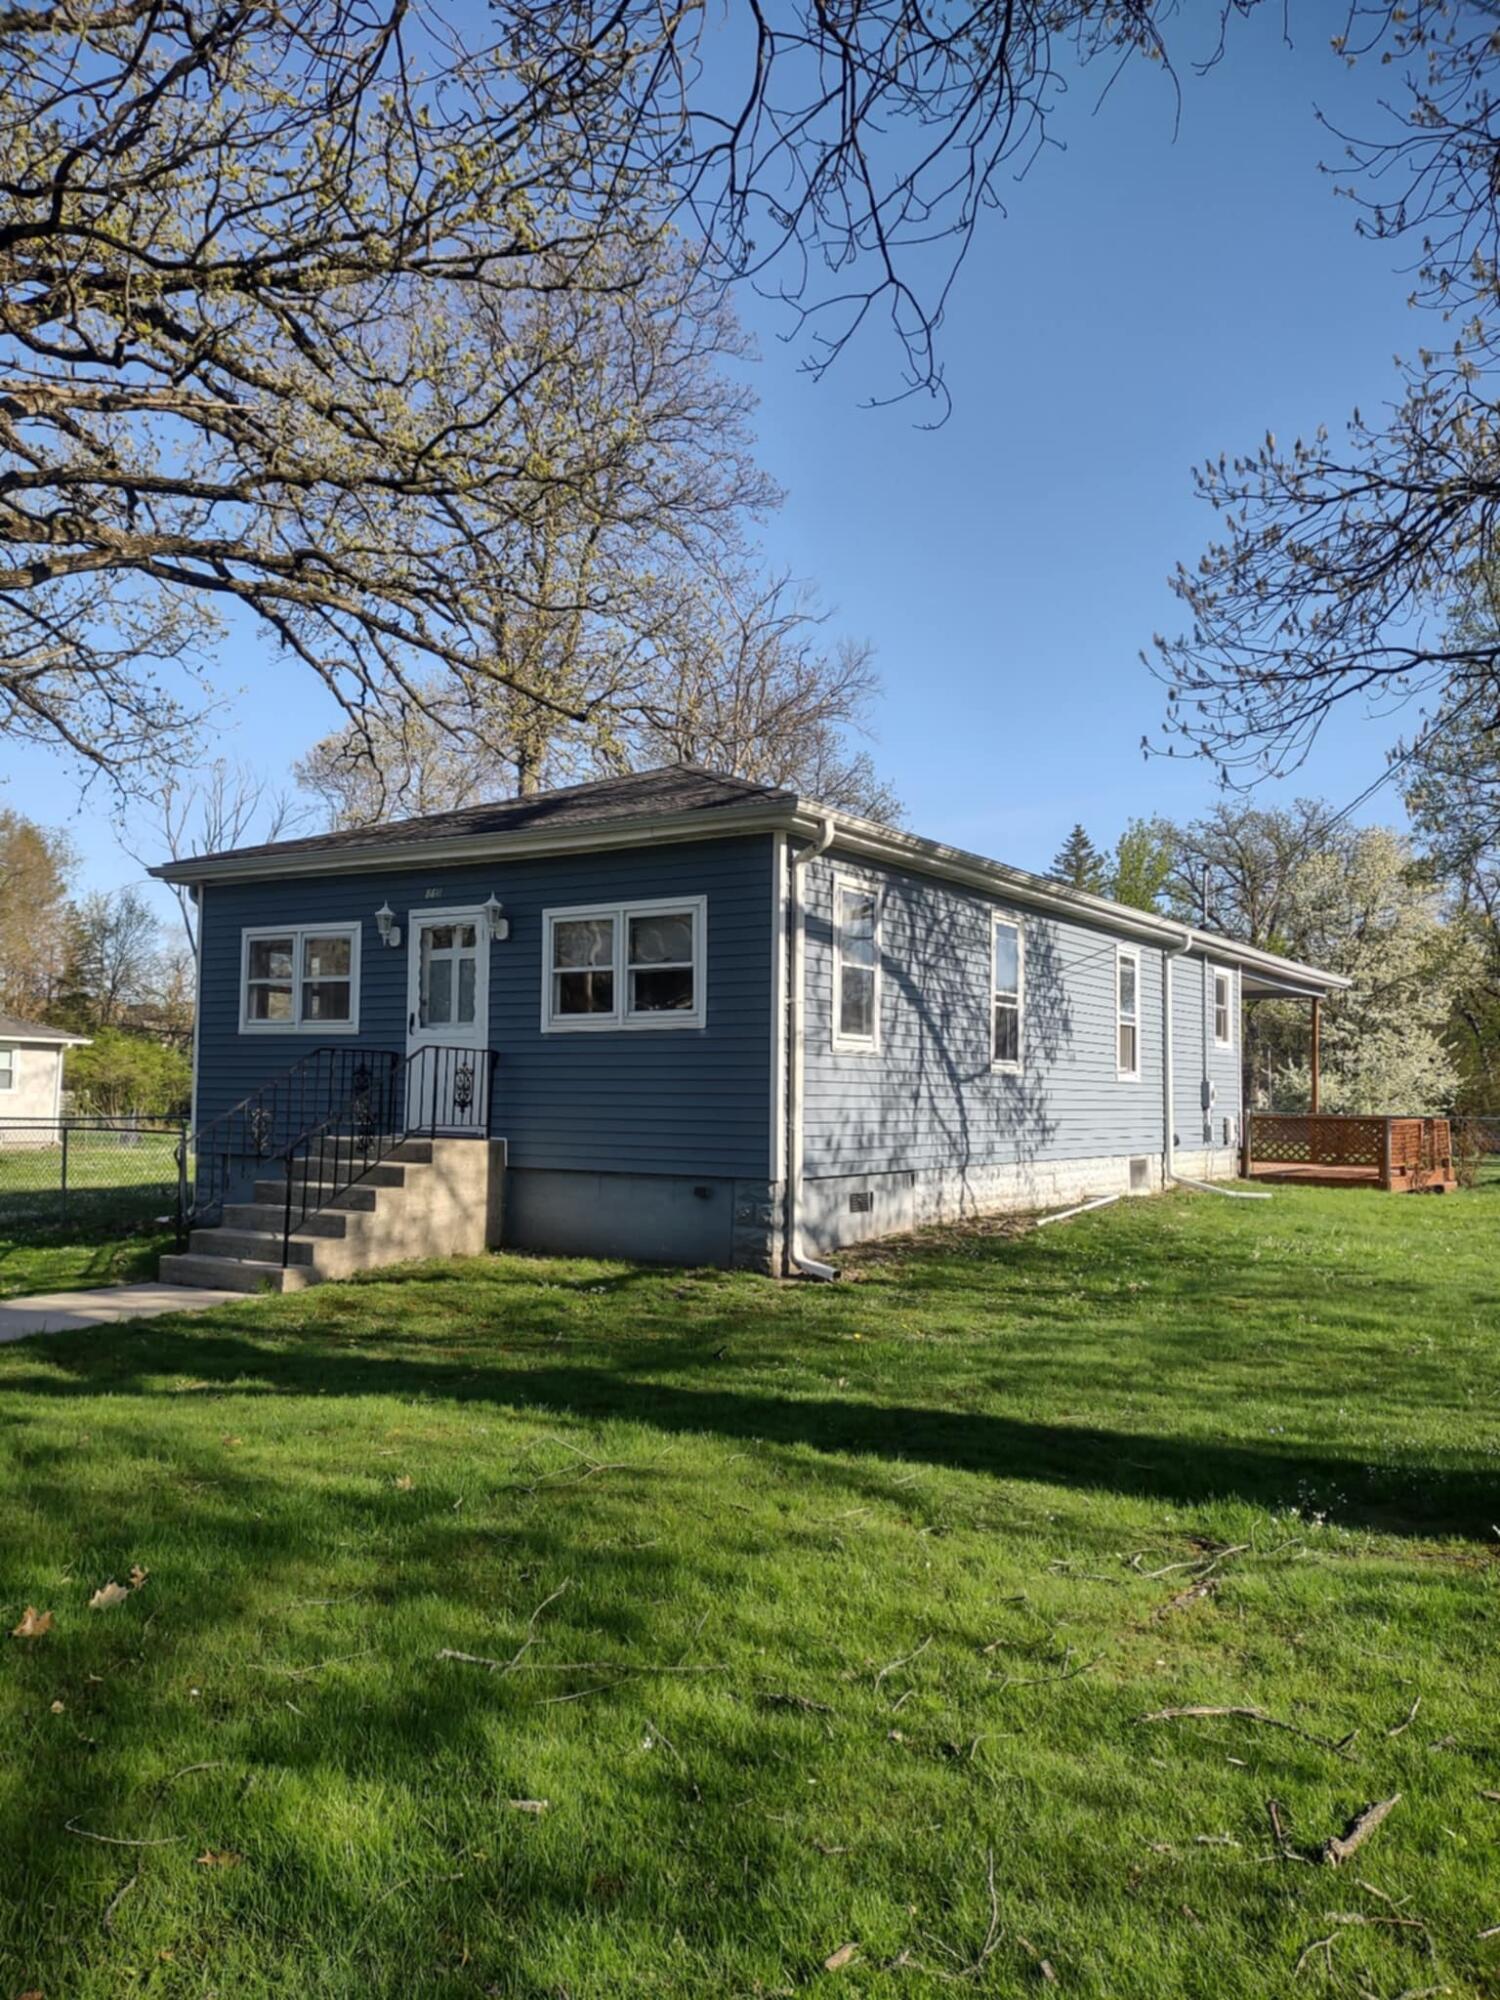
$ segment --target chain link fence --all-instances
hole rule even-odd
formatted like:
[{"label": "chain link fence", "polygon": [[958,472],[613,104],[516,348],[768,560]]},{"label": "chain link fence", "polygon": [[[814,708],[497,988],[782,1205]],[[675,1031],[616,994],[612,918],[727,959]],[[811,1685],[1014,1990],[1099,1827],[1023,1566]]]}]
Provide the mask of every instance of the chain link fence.
[{"label": "chain link fence", "polygon": [[77,1229],[136,1228],[175,1214],[178,1181],[177,1150],[187,1129],[181,1120],[64,1117],[50,1120],[0,1119],[0,1236]]}]

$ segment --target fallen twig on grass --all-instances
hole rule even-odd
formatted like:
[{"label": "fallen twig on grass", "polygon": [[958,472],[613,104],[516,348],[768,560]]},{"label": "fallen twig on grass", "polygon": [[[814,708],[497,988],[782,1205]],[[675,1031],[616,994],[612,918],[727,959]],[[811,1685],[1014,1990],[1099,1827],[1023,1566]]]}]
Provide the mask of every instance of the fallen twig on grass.
[{"label": "fallen twig on grass", "polygon": [[1500,1935],[1500,1923],[1480,1929],[1476,1935],[1479,1940],[1486,1940]]},{"label": "fallen twig on grass", "polygon": [[833,1713],[831,1706],[791,1692],[763,1691],[756,1698],[765,1705],[790,1707],[805,1712],[825,1715]]},{"label": "fallen twig on grass", "polygon": [[1410,1929],[1420,1932],[1429,1955],[1433,1949],[1427,1924],[1418,1918],[1395,1915],[1376,1915],[1359,1912],[1325,1912],[1325,1920],[1344,1926]]},{"label": "fallen twig on grass", "polygon": [[1394,1738],[1402,1734],[1411,1724],[1415,1719],[1419,1711],[1422,1697],[1418,1695],[1414,1700],[1408,1713],[1402,1721],[1388,1730],[1387,1737]]},{"label": "fallen twig on grass", "polygon": [[283,1675],[295,1679],[305,1679],[327,1667],[367,1657],[373,1648],[364,1648],[350,1654],[330,1657],[301,1666],[278,1663],[266,1663],[250,1662],[251,1670]]},{"label": "fallen twig on grass", "polygon": [[1193,1558],[1168,1564],[1148,1572],[1139,1568],[1144,1551],[1130,1558],[1127,1565],[1146,1580],[1155,1580],[1183,1570],[1198,1570],[1204,1577],[1233,1557],[1250,1551],[1253,1544],[1230,1545],[1210,1555],[1200,1555]]},{"label": "fallen twig on grass", "polygon": [[1378,1828],[1400,1800],[1401,1795],[1397,1794],[1366,1807],[1352,1820],[1342,1836],[1331,1837],[1321,1849],[1321,1858],[1326,1865],[1338,1866],[1358,1849]]},{"label": "fallen twig on grass", "polygon": [[1271,1715],[1260,1708],[1248,1705],[1187,1705],[1152,1711],[1137,1718],[1138,1723],[1147,1724],[1187,1719],[1241,1719],[1288,1733],[1344,1758],[1356,1732],[1336,1741],[1322,1737]]},{"label": "fallen twig on grass", "polygon": [[104,1835],[81,1827],[71,1820],[65,1824],[65,1831],[75,1835],[98,1843],[133,1848],[147,1848],[179,1843],[188,1839],[188,1835],[170,1836],[148,1839],[135,1839]]},{"label": "fallen twig on grass", "polygon": [[119,1905],[138,1882],[141,1868],[137,1865],[136,1869],[111,1898],[103,1914],[102,1927],[106,1933],[112,1932],[115,1913]]},{"label": "fallen twig on grass", "polygon": [[927,1635],[911,1652],[888,1663],[877,1673],[874,1684],[874,1690],[877,1694],[883,1682],[888,1675],[918,1658],[932,1644],[932,1635]]},{"label": "fallen twig on grass", "polygon": [[1104,1656],[1100,1654],[1075,1666],[1064,1668],[1053,1674],[1033,1677],[999,1677],[996,1683],[997,1692],[1012,1687],[1053,1685],[1073,1679],[1089,1672],[1100,1663]]},{"label": "fallen twig on grass", "polygon": [[1301,1974],[1305,1966],[1314,1953],[1321,1951],[1325,1954],[1325,1970],[1331,1976],[1332,1967],[1331,1962],[1332,1947],[1336,1941],[1337,1932],[1324,1938],[1314,1940],[1303,1949],[1294,1968],[1294,1977]]}]

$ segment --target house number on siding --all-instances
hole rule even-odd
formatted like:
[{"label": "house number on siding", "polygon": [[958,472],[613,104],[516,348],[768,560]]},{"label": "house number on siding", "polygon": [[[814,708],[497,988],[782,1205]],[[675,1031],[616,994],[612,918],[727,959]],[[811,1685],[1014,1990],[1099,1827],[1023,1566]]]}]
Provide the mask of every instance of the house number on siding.
[{"label": "house number on siding", "polygon": [[427,887],[424,892],[424,899],[429,901],[439,899],[445,891],[440,887]]}]

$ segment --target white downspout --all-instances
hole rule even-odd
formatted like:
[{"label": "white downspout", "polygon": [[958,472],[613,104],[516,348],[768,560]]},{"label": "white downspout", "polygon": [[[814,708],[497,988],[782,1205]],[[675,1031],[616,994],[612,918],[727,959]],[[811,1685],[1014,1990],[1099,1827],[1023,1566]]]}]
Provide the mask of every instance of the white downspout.
[{"label": "white downspout", "polygon": [[805,974],[805,918],[799,869],[831,847],[834,831],[832,817],[823,817],[815,840],[792,854],[789,879],[790,1023],[788,1058],[786,1248],[787,1263],[795,1270],[819,1281],[831,1281],[839,1276],[835,1268],[805,1254],[801,1246],[800,1201],[803,1172],[803,1137]]},{"label": "white downspout", "polygon": [[1163,1190],[1175,1179],[1175,1087],[1173,1049],[1174,1037],[1172,969],[1175,960],[1185,955],[1192,947],[1192,933],[1185,932],[1181,943],[1163,949],[1163,1111],[1164,1121],[1163,1144]]}]

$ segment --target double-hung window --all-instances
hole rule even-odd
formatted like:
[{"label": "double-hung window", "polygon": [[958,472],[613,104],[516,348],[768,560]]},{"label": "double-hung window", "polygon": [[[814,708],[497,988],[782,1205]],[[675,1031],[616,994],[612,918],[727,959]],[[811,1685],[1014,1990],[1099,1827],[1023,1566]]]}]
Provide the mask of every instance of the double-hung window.
[{"label": "double-hung window", "polygon": [[879,1006],[879,908],[877,892],[866,886],[836,876],[834,883],[834,953],[833,1040],[836,1047],[874,1049],[878,1042]]},{"label": "double-hung window", "polygon": [[1119,945],[1116,956],[1117,1074],[1120,1080],[1136,1081],[1140,1076],[1140,963],[1138,950]]},{"label": "double-hung window", "polygon": [[354,1033],[358,1027],[359,924],[313,925],[246,930],[242,935],[241,1032]]},{"label": "double-hung window", "polygon": [[705,898],[697,897],[546,911],[545,916],[543,1028],[548,1031],[585,1029],[702,1027],[705,1017]]},{"label": "double-hung window", "polygon": [[992,1064],[996,1069],[1019,1070],[1021,1063],[1021,1034],[1024,968],[1022,930],[1017,922],[997,917],[993,923],[992,972]]},{"label": "double-hung window", "polygon": [[1231,975],[1226,971],[1215,971],[1213,977],[1214,1025],[1214,1039],[1216,1047],[1227,1048],[1232,1047],[1232,986]]},{"label": "double-hung window", "polygon": [[16,1080],[17,1053],[13,1046],[0,1046],[0,1092],[8,1092],[14,1089]]}]

